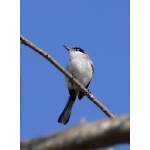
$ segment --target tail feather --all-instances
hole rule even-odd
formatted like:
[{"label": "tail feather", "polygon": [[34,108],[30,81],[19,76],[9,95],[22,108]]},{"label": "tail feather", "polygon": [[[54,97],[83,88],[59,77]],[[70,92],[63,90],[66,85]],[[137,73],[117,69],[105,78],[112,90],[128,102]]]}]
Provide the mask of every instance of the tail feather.
[{"label": "tail feather", "polygon": [[60,123],[67,124],[69,120],[73,106],[74,102],[75,102],[76,96],[72,97],[70,96],[64,109],[60,116],[59,115],[58,122]]}]

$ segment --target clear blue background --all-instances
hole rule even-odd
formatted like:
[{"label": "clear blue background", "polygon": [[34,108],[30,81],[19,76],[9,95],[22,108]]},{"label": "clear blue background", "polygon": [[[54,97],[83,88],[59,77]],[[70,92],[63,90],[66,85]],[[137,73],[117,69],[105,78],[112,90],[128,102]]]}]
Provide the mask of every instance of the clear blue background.
[{"label": "clear blue background", "polygon": [[[93,78],[89,88],[94,95],[115,115],[122,115],[130,112],[130,0],[100,0],[90,1],[84,0],[80,1],[66,0],[48,0],[42,1],[32,0],[21,1],[21,34],[30,40],[35,44],[47,52],[64,67],[65,67],[69,59],[68,53],[62,46],[63,44],[70,47],[78,46],[85,50],[93,61],[94,62],[95,70]],[[74,106],[70,120],[66,126],[57,122],[57,120],[65,105],[69,96],[67,88],[65,84],[64,75],[59,72],[54,66],[45,59],[26,46],[21,45],[21,139],[27,138],[31,138],[54,133],[62,130],[78,123],[84,118],[89,122],[107,118],[105,114],[94,104],[88,99],[85,96],[81,101],[77,100]],[[116,150],[126,150],[130,149],[128,143],[113,147]]]}]

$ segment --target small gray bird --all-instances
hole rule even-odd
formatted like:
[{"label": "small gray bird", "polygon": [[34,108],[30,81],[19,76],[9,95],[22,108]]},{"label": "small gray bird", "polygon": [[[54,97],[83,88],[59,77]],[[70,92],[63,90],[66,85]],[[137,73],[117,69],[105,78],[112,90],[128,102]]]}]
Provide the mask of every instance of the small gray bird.
[{"label": "small gray bird", "polygon": [[[94,67],[93,63],[90,59],[88,55],[84,52],[84,50],[78,47],[70,48],[64,46],[69,52],[70,56],[70,60],[67,66],[66,70],[74,77],[84,86],[85,86],[87,89],[89,85],[94,71]],[[68,89],[70,95],[66,105],[63,111],[58,119],[59,124],[60,123],[67,124],[69,120],[73,106],[74,103],[77,96],[78,94],[78,99],[80,100],[83,98],[84,94],[83,92],[66,77],[66,82]]]}]

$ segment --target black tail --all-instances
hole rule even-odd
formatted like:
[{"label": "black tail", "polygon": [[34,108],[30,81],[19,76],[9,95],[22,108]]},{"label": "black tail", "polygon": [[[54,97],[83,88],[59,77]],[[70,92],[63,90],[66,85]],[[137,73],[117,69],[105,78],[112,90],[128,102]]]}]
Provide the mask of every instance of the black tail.
[{"label": "black tail", "polygon": [[63,111],[58,119],[59,124],[60,123],[67,124],[69,120],[73,106],[74,102],[75,102],[76,96],[72,97],[73,96],[70,96],[65,107]]},{"label": "black tail", "polygon": [[60,123],[67,124],[69,120],[73,106],[74,103],[77,95],[77,92],[74,90],[69,90],[69,92],[70,96],[64,109],[60,116],[59,115],[58,122]]}]

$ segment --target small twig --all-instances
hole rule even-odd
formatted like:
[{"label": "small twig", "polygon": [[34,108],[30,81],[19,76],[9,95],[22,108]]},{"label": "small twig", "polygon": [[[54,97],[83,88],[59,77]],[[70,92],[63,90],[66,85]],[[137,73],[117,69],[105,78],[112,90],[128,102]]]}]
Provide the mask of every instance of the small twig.
[{"label": "small twig", "polygon": [[107,119],[102,121],[98,121],[90,123],[80,123],[70,128],[55,134],[37,138],[33,139],[29,139],[23,140],[21,142],[21,150],[72,150],[85,150],[89,149],[107,147],[115,144],[128,143],[130,142],[130,119],[129,115],[124,115],[115,118]]},{"label": "small twig", "polygon": [[20,40],[23,42],[21,43],[31,48],[36,52],[37,52],[45,58],[61,71],[64,75],[70,79],[74,84],[78,86],[83,93],[94,103],[109,117],[111,117],[109,118],[115,117],[100,101],[90,93],[89,92],[77,79],[73,78],[71,74],[67,71],[57,62],[47,53],[35,45],[31,42],[21,35],[20,36]]}]

